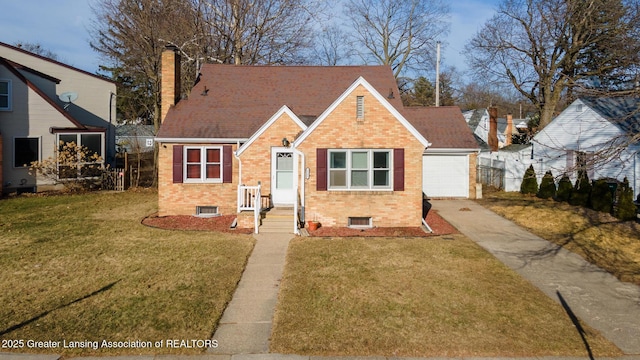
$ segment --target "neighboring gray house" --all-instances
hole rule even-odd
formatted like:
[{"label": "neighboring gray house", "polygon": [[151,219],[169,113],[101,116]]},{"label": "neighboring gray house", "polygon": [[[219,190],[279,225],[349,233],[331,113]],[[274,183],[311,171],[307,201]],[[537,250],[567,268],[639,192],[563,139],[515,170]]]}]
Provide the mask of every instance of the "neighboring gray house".
[{"label": "neighboring gray house", "polygon": [[141,153],[153,151],[154,149],[155,130],[153,125],[122,124],[116,127],[116,148],[117,152],[137,153]]},{"label": "neighboring gray house", "polygon": [[40,161],[54,156],[54,151],[60,142],[73,142],[85,146],[99,154],[108,163],[112,162],[115,156],[115,133],[114,129],[116,84],[107,79],[4,43],[0,43],[0,187],[2,192],[42,190],[50,184],[43,179],[38,179],[29,175],[28,166],[32,161]]},{"label": "neighboring gray house", "polygon": [[532,139],[531,146],[504,150],[488,154],[481,154],[480,158],[505,161],[505,191],[518,191],[526,168],[532,163],[540,181],[546,171],[550,169],[556,178],[566,173],[574,182],[579,170],[586,170],[590,179],[610,178],[622,181],[626,177],[634,191],[636,197],[640,190],[640,99],[633,97],[613,97],[595,99],[583,98],[577,99]]}]

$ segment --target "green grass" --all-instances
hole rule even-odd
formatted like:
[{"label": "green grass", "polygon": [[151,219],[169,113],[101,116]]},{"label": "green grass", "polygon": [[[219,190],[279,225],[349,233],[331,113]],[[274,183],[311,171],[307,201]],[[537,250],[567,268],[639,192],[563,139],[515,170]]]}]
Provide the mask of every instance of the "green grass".
[{"label": "green grass", "polygon": [[[522,356],[587,356],[585,345],[563,308],[465,237],[461,235],[443,237],[399,239],[395,238],[305,239],[293,240],[290,246],[272,333],[271,351],[311,355],[362,355],[446,357],[489,356],[511,357]],[[589,345],[597,356],[621,355],[620,351],[595,331],[583,324],[586,329]]]},{"label": "green grass", "polygon": [[500,215],[527,229],[533,233],[580,255],[586,260],[604,269],[621,280],[634,283],[640,285],[640,224],[632,221],[623,222],[607,214],[589,209],[549,200],[544,200],[519,194],[493,191],[485,194],[485,198],[478,202]]},{"label": "green grass", "polygon": [[[21,197],[0,200],[0,317],[0,339],[18,339],[44,341],[158,341],[168,339],[210,339],[224,308],[231,297],[254,243],[250,236],[207,232],[172,231],[149,228],[139,223],[143,217],[156,211],[157,197],[152,191]],[[149,349],[54,349],[49,352],[77,355],[100,354],[180,353],[202,352],[204,349],[181,349],[153,348]],[[30,349],[23,347],[15,351],[48,352],[43,348]]]}]

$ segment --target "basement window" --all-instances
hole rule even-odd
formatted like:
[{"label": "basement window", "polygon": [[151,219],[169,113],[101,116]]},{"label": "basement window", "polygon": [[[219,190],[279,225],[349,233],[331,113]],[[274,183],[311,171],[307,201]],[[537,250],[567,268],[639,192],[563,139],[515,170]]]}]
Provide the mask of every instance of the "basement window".
[{"label": "basement window", "polygon": [[220,215],[218,211],[218,206],[196,206],[196,216],[199,217],[213,217],[220,216]]},{"label": "basement window", "polygon": [[371,217],[349,217],[348,220],[348,227],[351,228],[359,228],[363,229],[368,228],[372,228],[373,226]]}]

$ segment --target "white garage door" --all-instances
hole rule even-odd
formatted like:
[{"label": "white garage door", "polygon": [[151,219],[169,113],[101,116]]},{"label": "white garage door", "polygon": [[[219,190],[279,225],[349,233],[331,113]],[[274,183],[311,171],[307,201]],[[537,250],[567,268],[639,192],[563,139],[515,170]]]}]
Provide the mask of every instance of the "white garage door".
[{"label": "white garage door", "polygon": [[467,155],[449,154],[439,154],[435,155],[423,155],[423,192],[430,197],[469,197],[469,164]]}]

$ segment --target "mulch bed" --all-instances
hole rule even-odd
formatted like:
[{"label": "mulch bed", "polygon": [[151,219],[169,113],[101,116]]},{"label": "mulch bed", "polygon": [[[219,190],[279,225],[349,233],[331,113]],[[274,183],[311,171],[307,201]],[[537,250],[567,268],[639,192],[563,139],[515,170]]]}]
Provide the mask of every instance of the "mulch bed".
[{"label": "mulch bed", "polygon": [[142,224],[152,227],[170,230],[193,230],[206,231],[229,232],[245,234],[251,234],[253,229],[239,228],[232,229],[230,227],[237,215],[229,215],[207,218],[195,217],[197,216],[183,215],[167,216],[159,217],[153,215],[142,220]]},{"label": "mulch bed", "polygon": [[436,210],[431,209],[428,214],[426,219],[428,224],[432,229],[434,233],[427,233],[420,227],[392,227],[365,229],[354,229],[343,227],[321,227],[314,231],[309,231],[310,236],[319,237],[422,237],[455,234],[459,233],[456,228],[440,217]]},{"label": "mulch bed", "polygon": [[[396,227],[364,229],[352,229],[344,227],[321,227],[314,231],[309,231],[310,236],[319,237],[421,237],[454,234],[459,233],[455,228],[439,216],[435,210],[431,210],[427,216],[427,222],[434,232],[430,233],[425,232],[421,227]],[[203,218],[187,215],[166,216],[160,217],[156,215],[152,215],[142,220],[142,224],[152,227],[170,230],[190,230],[207,231],[228,232],[246,234],[251,234],[253,229],[239,228],[232,229],[230,226],[236,217],[235,215],[230,215],[208,218]]]}]

